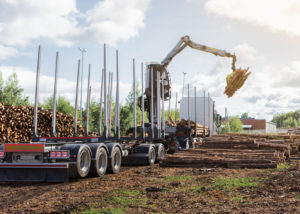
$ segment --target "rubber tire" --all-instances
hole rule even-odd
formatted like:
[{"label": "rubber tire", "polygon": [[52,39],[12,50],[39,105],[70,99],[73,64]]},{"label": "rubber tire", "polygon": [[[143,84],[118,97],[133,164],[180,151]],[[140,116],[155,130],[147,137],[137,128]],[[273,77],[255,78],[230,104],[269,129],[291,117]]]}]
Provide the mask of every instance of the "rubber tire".
[{"label": "rubber tire", "polygon": [[[94,167],[94,171],[96,176],[99,177],[103,176],[106,172],[108,165],[108,155],[106,150],[102,147],[100,147],[99,149],[98,147],[96,154]],[[104,166],[100,166],[103,168],[100,170],[99,161],[101,157],[103,157],[104,155],[104,159],[105,161]]]},{"label": "rubber tire", "polygon": [[164,146],[163,145],[159,147],[157,154],[157,158],[156,162],[157,162],[164,159],[165,158],[165,154],[166,152]]},{"label": "rubber tire", "polygon": [[[115,147],[112,149],[110,161],[107,163],[109,163],[108,166],[108,172],[114,174],[118,173],[120,170],[122,162],[122,155],[120,149],[117,147]],[[118,161],[118,163],[115,162]]]},{"label": "rubber tire", "polygon": [[185,140],[184,138],[185,145],[184,149],[187,150],[190,148],[189,139],[190,138],[186,138]]},{"label": "rubber tire", "polygon": [[[87,176],[90,170],[91,162],[91,154],[89,149],[88,146],[84,146],[79,149],[76,162],[76,168],[78,177],[83,178]],[[85,155],[86,155],[85,158],[87,158],[87,166],[84,166],[88,168],[86,170],[82,170],[81,165],[81,161],[84,156]]]},{"label": "rubber tire", "polygon": [[148,156],[148,165],[150,165],[150,166],[155,164],[156,158],[156,154],[155,147],[151,146],[149,149]]}]

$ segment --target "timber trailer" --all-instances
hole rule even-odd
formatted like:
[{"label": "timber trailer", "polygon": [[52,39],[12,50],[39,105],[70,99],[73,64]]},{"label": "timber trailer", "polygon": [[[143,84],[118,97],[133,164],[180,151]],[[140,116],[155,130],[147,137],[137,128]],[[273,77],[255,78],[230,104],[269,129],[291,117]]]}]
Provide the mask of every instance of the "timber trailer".
[{"label": "timber trailer", "polygon": [[[41,45],[38,49],[38,53],[35,94],[35,99],[33,125],[33,137],[32,142],[8,143],[0,145],[0,181],[15,181],[64,182],[69,180],[69,178],[83,178],[89,175],[99,177],[105,174],[107,171],[111,173],[118,173],[122,165],[151,165],[164,158],[168,142],[163,142],[160,133],[154,134],[154,129],[152,128],[146,137],[144,127],[144,109],[142,106],[142,134],[137,137],[136,116],[136,96],[135,61],[133,58],[133,88],[134,102],[133,135],[129,137],[120,137],[120,131],[119,84],[119,68],[118,51],[116,51],[116,100],[114,128],[114,135],[111,137],[111,112],[113,75],[110,71],[107,86],[106,57],[106,45],[104,45],[104,62],[102,73],[99,119],[99,136],[89,136],[88,124],[89,120],[89,107],[91,92],[90,82],[91,66],[89,64],[87,99],[85,122],[85,137],[78,136],[77,131],[78,104],[80,71],[80,59],[78,64],[75,103],[74,126],[74,137],[57,137],[56,132],[56,104],[58,72],[59,52],[56,53],[56,59],[52,114],[51,131],[51,137],[43,137],[38,135],[38,106],[41,51]],[[150,114],[153,119],[153,113],[157,106],[153,106],[153,74],[151,79],[152,109]],[[157,99],[160,99],[160,80],[157,78],[156,87]],[[103,133],[101,132],[102,116],[102,110],[104,110],[104,121]],[[143,63],[142,66],[142,91],[144,86],[143,81]],[[104,109],[103,109],[103,96],[104,98]],[[152,119],[151,126],[154,127]]]},{"label": "timber trailer", "polygon": [[[134,98],[133,111],[133,126],[131,130],[132,136],[120,137],[119,79],[119,68],[118,51],[116,51],[116,85],[114,135],[111,135],[111,120],[113,73],[109,72],[108,85],[107,81],[106,60],[106,44],[103,50],[103,65],[101,87],[98,136],[89,136],[88,124],[89,107],[91,92],[90,81],[91,65],[89,65],[87,100],[85,123],[85,137],[78,136],[77,131],[78,104],[80,71],[80,59],[78,63],[75,102],[74,125],[74,137],[56,137],[56,104],[59,52],[56,53],[56,60],[51,129],[51,137],[38,136],[38,116],[39,84],[41,53],[41,45],[38,50],[33,127],[33,137],[32,142],[8,143],[0,145],[0,181],[36,181],[59,182],[67,181],[71,178],[83,178],[89,175],[100,177],[107,172],[118,173],[122,165],[151,165],[164,158],[166,152],[173,153],[179,148],[187,149],[195,137],[191,136],[190,117],[187,135],[183,136],[176,136],[176,128],[166,129],[164,114],[164,102],[169,100],[169,112],[170,110],[171,88],[169,74],[166,69],[171,60],[187,46],[202,51],[211,53],[217,56],[233,58],[232,67],[234,72],[236,57],[228,52],[212,48],[192,42],[188,36],[184,36],[161,63],[149,63],[146,67],[146,86],[144,94],[139,100],[142,111],[142,127],[136,127],[136,110],[137,106],[136,97],[135,61],[133,58],[133,94]],[[144,110],[148,112],[149,123],[144,124]],[[142,91],[144,91],[143,64],[141,67]],[[104,110],[104,125],[102,134],[102,110]]]}]

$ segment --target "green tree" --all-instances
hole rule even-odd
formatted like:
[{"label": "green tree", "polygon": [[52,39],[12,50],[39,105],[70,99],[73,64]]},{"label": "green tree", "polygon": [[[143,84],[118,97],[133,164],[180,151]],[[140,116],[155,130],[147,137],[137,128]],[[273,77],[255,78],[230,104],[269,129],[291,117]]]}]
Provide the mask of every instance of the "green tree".
[{"label": "green tree", "polygon": [[[175,111],[176,110],[172,109],[170,111],[170,117],[171,117],[174,122],[175,120]],[[165,110],[165,119],[167,122],[169,118],[168,117],[169,111],[167,110]],[[176,113],[176,116],[177,122],[180,118],[180,113],[178,110]]]},{"label": "green tree", "polygon": [[249,118],[248,113],[246,112],[241,115],[241,119],[245,119]]},{"label": "green tree", "polygon": [[[56,107],[57,112],[60,112],[64,114],[74,116],[74,113],[75,109],[74,108],[69,101],[64,98],[65,97],[59,96]],[[53,97],[50,97],[46,99],[42,105],[42,107],[48,109],[52,109],[53,107]]]},{"label": "green tree", "polygon": [[14,73],[8,77],[7,81],[3,81],[2,74],[0,71],[0,102],[5,104],[7,105],[11,104],[16,105],[29,105],[29,101],[28,97],[24,97],[23,95],[23,91],[24,91],[19,84],[16,73]]},{"label": "green tree", "polygon": [[242,131],[242,123],[238,117],[230,117],[228,122],[229,122],[231,132],[236,133],[238,133]]},{"label": "green tree", "polygon": [[276,123],[276,126],[279,127],[286,127],[286,128],[290,127],[294,127],[300,125],[299,123],[300,119],[300,110],[295,110],[297,111],[291,112],[280,114],[278,114],[273,117],[272,122]]},{"label": "green tree", "polygon": [[221,133],[224,134],[222,133],[227,133],[231,132],[234,133],[238,133],[242,131],[242,123],[239,118],[240,117],[230,117],[228,121],[226,122],[225,126],[221,128]]},{"label": "green tree", "polygon": [[221,134],[230,133],[231,131],[229,122],[225,122],[227,123],[222,127],[221,128],[220,132]]},{"label": "green tree", "polygon": [[[134,96],[133,91],[130,91],[126,99],[125,105],[120,106],[120,131],[121,135],[125,135],[127,130],[132,127],[133,127],[133,114]],[[136,116],[137,126],[141,125],[142,121],[142,113],[141,109],[137,106],[136,111]],[[141,95],[142,97],[142,93],[139,87],[139,84],[137,84],[136,87],[136,96],[137,100]],[[148,120],[146,112],[144,112],[145,123],[146,122],[150,121]]]}]

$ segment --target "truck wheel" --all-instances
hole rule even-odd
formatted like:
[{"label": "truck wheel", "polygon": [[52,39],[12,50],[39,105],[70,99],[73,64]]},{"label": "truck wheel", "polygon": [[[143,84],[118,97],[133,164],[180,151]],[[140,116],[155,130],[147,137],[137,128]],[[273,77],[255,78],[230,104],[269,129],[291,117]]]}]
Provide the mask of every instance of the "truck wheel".
[{"label": "truck wheel", "polygon": [[119,172],[121,167],[122,159],[122,157],[120,149],[118,147],[114,147],[111,153],[111,157],[109,162],[108,169],[109,172],[115,174]]},{"label": "truck wheel", "polygon": [[78,153],[76,165],[78,177],[82,178],[86,177],[90,170],[91,160],[91,156],[89,148],[86,146],[84,146],[80,148]]},{"label": "truck wheel", "polygon": [[95,159],[95,170],[96,174],[98,177],[103,176],[106,172],[108,164],[108,157],[106,150],[102,147],[97,150],[97,151]]},{"label": "truck wheel", "polygon": [[189,139],[190,138],[186,138],[185,140],[184,138],[184,149],[187,150],[190,148]]},{"label": "truck wheel", "polygon": [[148,163],[149,165],[153,165],[155,163],[156,159],[156,154],[155,149],[152,145],[149,149],[148,158]]},{"label": "truck wheel", "polygon": [[157,162],[164,159],[165,157],[165,149],[163,145],[159,147],[157,154],[157,158],[156,162]]}]

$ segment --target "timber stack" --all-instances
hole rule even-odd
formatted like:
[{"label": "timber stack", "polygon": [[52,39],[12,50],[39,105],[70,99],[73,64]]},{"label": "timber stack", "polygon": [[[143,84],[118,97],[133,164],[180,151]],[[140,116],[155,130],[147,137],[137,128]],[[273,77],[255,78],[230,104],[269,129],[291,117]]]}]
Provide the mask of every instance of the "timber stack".
[{"label": "timber stack", "polygon": [[198,144],[198,148],[185,151],[186,152],[177,153],[173,155],[168,155],[160,164],[161,166],[174,167],[214,167],[237,168],[276,168],[278,164],[285,162],[286,160],[298,158],[300,137],[295,140],[287,138],[285,139],[281,138],[275,139],[265,138],[260,135],[259,136],[245,135],[238,135],[231,134],[227,135],[219,135],[206,138],[202,143]]},{"label": "timber stack", "polygon": [[[209,136],[209,127],[207,126],[200,125],[200,124],[191,120],[190,119],[190,124],[192,135],[196,136],[196,137],[200,137],[204,136],[204,130],[205,132],[205,136]],[[176,127],[176,134],[178,135],[183,134],[181,135],[186,135],[186,133],[185,133],[188,127],[188,120],[182,119],[181,120],[176,122],[176,123],[171,119],[173,118],[169,118],[169,119],[170,120],[165,123],[170,126]],[[196,135],[195,134],[196,132]]]},{"label": "timber stack", "polygon": [[[0,103],[0,143],[30,142],[32,140],[33,118],[33,106],[24,106],[4,105]],[[56,131],[58,137],[72,137],[74,134],[73,126],[74,128],[74,117],[57,112],[56,115]],[[50,137],[51,129],[52,111],[47,109],[39,108],[38,111],[38,135],[45,137]],[[84,128],[80,125],[77,125],[77,131],[79,136],[83,136],[84,132]]]}]

